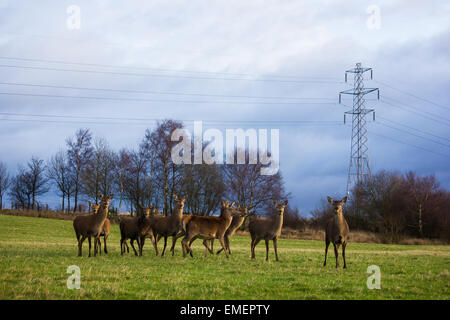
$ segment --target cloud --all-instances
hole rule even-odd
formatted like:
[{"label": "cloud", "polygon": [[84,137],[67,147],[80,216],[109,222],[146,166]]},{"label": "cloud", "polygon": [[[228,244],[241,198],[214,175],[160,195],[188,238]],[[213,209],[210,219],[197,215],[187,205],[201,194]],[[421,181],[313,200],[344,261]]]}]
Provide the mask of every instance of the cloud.
[{"label": "cloud", "polygon": [[[33,154],[45,159],[64,145],[65,138],[72,135],[78,127],[90,127],[95,135],[105,137],[115,149],[138,146],[147,125],[102,124],[101,117],[201,120],[319,120],[342,121],[346,107],[336,105],[339,91],[350,88],[353,82],[343,83],[344,72],[358,62],[374,68],[375,79],[445,105],[450,101],[449,82],[448,36],[450,32],[449,7],[446,1],[437,1],[430,5],[420,1],[375,1],[381,10],[381,30],[367,29],[367,5],[358,1],[268,1],[160,1],[147,2],[76,1],[81,9],[81,30],[70,30],[66,26],[68,1],[37,1],[28,3],[26,8],[16,1],[2,1],[0,15],[0,56],[78,62],[93,64],[127,66],[119,68],[26,61],[0,60],[0,64],[122,73],[118,74],[22,69],[0,67],[3,82],[9,82],[97,88],[232,95],[321,98],[325,100],[306,99],[311,104],[258,104],[257,101],[302,102],[302,100],[188,96],[40,88],[0,85],[0,92],[123,98],[210,101],[206,103],[123,101],[65,98],[25,97],[0,95],[0,112],[100,117],[96,120],[65,119],[76,123],[30,122],[7,121],[0,115],[0,150],[8,150],[0,156],[13,170],[18,162],[25,163]],[[281,168],[288,190],[293,196],[291,203],[307,214],[325,194],[345,192],[350,149],[350,126],[281,126]],[[450,187],[447,158],[370,134],[377,133],[444,154],[450,154],[449,148],[411,135],[374,124],[369,124],[369,153],[373,169],[416,170],[422,174],[435,173],[445,187]],[[449,127],[419,116],[411,110],[369,100],[367,104],[376,109],[377,115],[443,137],[449,137]],[[444,109],[367,79],[366,87],[380,86],[382,98],[398,100],[421,111],[445,116]],[[250,79],[275,79],[279,81],[259,81],[235,80],[243,77]],[[351,105],[351,99],[346,98],[343,103]],[[186,72],[171,72],[162,70],[182,70]],[[220,73],[246,74],[228,76]],[[138,76],[123,73],[148,74]]]}]

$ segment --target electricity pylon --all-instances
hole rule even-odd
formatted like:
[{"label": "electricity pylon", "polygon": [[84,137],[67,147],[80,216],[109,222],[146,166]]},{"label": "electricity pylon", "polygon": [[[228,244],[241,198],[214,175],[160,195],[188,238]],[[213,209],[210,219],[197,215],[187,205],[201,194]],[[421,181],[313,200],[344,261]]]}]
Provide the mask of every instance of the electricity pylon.
[{"label": "electricity pylon", "polygon": [[371,172],[369,163],[368,148],[368,134],[366,118],[366,114],[373,113],[373,120],[375,120],[375,109],[366,109],[364,96],[369,93],[377,91],[379,100],[379,88],[364,88],[364,73],[370,70],[371,78],[373,80],[373,72],[372,68],[362,68],[361,63],[357,63],[355,68],[345,71],[345,80],[347,83],[347,77],[348,73],[354,73],[354,88],[340,92],[339,97],[339,103],[341,103],[341,95],[346,94],[353,95],[353,109],[344,113],[344,124],[345,122],[345,114],[352,114],[352,127],[351,150],[350,161],[348,173],[347,188],[347,195],[353,186],[364,181],[371,176]]}]

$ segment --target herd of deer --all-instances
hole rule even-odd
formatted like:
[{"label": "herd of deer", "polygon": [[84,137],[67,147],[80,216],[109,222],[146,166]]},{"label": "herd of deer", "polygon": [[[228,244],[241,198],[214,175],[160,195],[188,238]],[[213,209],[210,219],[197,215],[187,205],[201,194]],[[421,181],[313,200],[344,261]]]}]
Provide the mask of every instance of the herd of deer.
[{"label": "herd of deer", "polygon": [[[248,213],[248,208],[226,201],[222,201],[221,212],[219,216],[202,216],[182,214],[186,197],[179,198],[174,193],[175,208],[171,215],[165,216],[154,207],[142,208],[143,215],[136,217],[122,217],[120,221],[121,245],[121,255],[129,251],[128,238],[136,256],[141,256],[146,238],[150,238],[158,256],[158,241],[164,237],[164,246],[161,256],[164,256],[167,245],[167,239],[172,236],[172,245],[170,251],[174,255],[176,242],[179,238],[184,237],[181,243],[184,258],[188,254],[193,255],[191,244],[198,238],[202,239],[205,247],[205,258],[209,253],[214,254],[213,247],[215,238],[220,241],[221,247],[217,254],[223,251],[228,259],[231,253],[230,244],[230,239],[238,228],[241,227],[246,217],[249,216],[249,229],[251,237],[251,257],[255,260],[255,247],[264,238],[266,246],[266,260],[268,260],[269,240],[273,241],[276,261],[279,261],[277,249],[277,241],[281,234],[284,210],[289,202],[279,203],[274,199],[276,214],[270,218],[261,218]],[[111,227],[110,221],[107,217],[110,203],[113,196],[105,197],[101,195],[99,204],[89,203],[93,210],[93,214],[79,216],[74,219],[73,224],[78,242],[78,256],[82,256],[82,244],[87,237],[89,244],[89,257],[91,257],[91,238],[94,238],[94,256],[101,253],[101,243],[100,238],[104,237],[104,252],[108,254],[107,241]],[[336,261],[336,269],[338,265],[338,249],[341,244],[344,264],[346,269],[345,250],[349,232],[349,228],[342,212],[342,206],[347,200],[347,196],[338,202],[328,197],[328,201],[332,204],[335,214],[326,227],[325,238],[326,245],[324,266],[326,266],[327,253],[330,242],[333,243]],[[134,246],[134,240],[138,245],[138,252]]]}]

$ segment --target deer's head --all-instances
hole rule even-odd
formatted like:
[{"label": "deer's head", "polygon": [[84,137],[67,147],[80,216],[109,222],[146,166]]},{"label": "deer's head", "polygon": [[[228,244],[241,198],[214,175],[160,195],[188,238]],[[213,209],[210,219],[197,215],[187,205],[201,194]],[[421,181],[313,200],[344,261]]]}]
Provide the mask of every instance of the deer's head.
[{"label": "deer's head", "polygon": [[346,204],[347,198],[347,196],[345,197],[341,200],[340,201],[334,200],[330,197],[328,195],[327,199],[329,203],[333,206],[334,212],[336,214],[341,214],[342,212],[342,207],[345,202]]},{"label": "deer's head", "polygon": [[180,199],[177,195],[173,194],[173,197],[176,203],[176,209],[181,210],[184,208],[184,204],[186,199],[186,196],[184,196],[181,198]]},{"label": "deer's head", "polygon": [[94,214],[97,214],[100,207],[100,204],[93,204],[93,203],[89,201],[89,205],[92,209]]},{"label": "deer's head", "polygon": [[273,200],[273,202],[275,206],[277,214],[277,215],[282,216],[284,213],[284,211],[288,203],[288,200],[287,200],[283,203],[279,203],[275,200]]}]

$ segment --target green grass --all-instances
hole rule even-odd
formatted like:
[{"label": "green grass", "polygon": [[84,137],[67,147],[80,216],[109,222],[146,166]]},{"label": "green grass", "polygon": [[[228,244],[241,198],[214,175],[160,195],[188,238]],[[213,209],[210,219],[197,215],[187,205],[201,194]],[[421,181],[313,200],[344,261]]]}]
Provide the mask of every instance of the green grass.
[{"label": "green grass", "polygon": [[[350,243],[347,247],[348,270],[334,268],[334,253],[330,250],[327,268],[322,267],[324,245],[322,241],[279,239],[280,262],[275,262],[271,243],[269,262],[265,262],[265,247],[262,241],[257,248],[257,261],[250,261],[249,237],[234,237],[231,241],[232,255],[228,262],[223,254],[205,257],[201,240],[194,243],[195,259],[181,257],[181,247],[178,242],[175,256],[156,257],[151,243],[147,240],[143,258],[136,257],[132,254],[120,256],[118,226],[113,226],[109,241],[110,254],[94,258],[87,258],[87,240],[83,248],[83,257],[77,257],[77,245],[71,221],[34,218],[0,215],[0,299],[225,299],[449,299],[450,269],[450,246],[420,246],[365,244]],[[66,282],[69,275],[65,272],[70,265],[78,265],[81,270],[81,290],[67,290]],[[368,290],[366,284],[369,275],[366,271],[369,265],[378,265],[381,269],[381,290]]]}]

